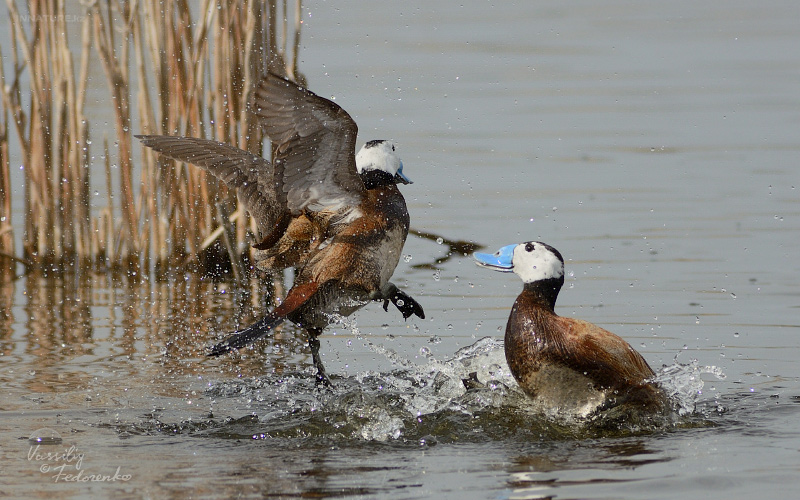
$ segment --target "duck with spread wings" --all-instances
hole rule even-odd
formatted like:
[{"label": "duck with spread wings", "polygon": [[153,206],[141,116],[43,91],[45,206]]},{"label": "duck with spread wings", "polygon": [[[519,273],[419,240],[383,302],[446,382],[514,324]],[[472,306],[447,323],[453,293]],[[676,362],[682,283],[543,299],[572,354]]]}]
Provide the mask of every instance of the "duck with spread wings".
[{"label": "duck with spread wings", "polygon": [[196,138],[147,135],[137,136],[145,145],[168,157],[204,168],[234,190],[256,222],[255,267],[267,271],[296,268],[295,280],[285,299],[262,319],[213,346],[209,355],[220,355],[245,346],[270,333],[287,319],[307,331],[318,383],[330,384],[319,353],[319,335],[338,315],[347,316],[371,301],[382,301],[386,311],[390,300],[407,320],[412,314],[424,319],[423,309],[415,300],[389,281],[398,263],[409,228],[409,216],[405,201],[396,184],[409,184],[393,143],[383,140],[368,141],[355,155],[357,124],[341,107],[277,75],[268,74],[259,82],[250,99],[250,107],[275,148],[274,162],[226,144]]}]

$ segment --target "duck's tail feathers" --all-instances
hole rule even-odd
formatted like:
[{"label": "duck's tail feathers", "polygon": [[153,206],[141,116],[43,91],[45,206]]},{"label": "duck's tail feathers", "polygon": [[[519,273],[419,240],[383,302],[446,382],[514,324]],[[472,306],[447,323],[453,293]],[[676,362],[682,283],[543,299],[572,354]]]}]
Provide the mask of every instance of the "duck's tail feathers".
[{"label": "duck's tail feathers", "polygon": [[267,335],[271,334],[274,329],[284,321],[284,317],[276,315],[274,312],[265,316],[255,323],[240,331],[236,332],[223,341],[213,346],[207,356],[217,356],[242,348],[259,339]]}]

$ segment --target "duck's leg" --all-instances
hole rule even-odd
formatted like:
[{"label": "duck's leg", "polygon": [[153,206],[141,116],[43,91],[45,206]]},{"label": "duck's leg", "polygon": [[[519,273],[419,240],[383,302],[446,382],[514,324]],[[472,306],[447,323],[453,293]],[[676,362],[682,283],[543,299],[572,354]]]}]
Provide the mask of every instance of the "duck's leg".
[{"label": "duck's leg", "polygon": [[319,353],[320,343],[318,336],[322,333],[322,329],[313,328],[315,329],[307,329],[308,337],[308,342],[311,350],[313,362],[317,370],[316,381],[316,385],[329,387],[332,385],[326,373]]},{"label": "duck's leg", "polygon": [[275,328],[283,322],[284,318],[277,315],[273,312],[268,314],[257,322],[240,331],[233,334],[223,341],[213,346],[207,356],[217,356],[243,347],[255,341],[264,336],[272,334]]}]

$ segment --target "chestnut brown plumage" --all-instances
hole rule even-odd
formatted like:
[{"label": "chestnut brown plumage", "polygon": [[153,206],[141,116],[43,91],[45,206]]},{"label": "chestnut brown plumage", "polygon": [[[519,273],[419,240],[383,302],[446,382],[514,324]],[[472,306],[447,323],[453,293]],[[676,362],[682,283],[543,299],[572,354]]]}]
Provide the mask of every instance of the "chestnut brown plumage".
[{"label": "chestnut brown plumage", "polygon": [[424,319],[423,309],[415,300],[389,281],[399,260],[409,227],[409,216],[404,198],[397,187],[397,183],[411,183],[404,175],[393,144],[384,140],[370,141],[355,155],[356,124],[348,114],[337,105],[277,75],[267,74],[252,93],[251,108],[275,147],[274,164],[260,157],[227,145],[200,139],[159,136],[138,136],[144,144],[169,157],[205,168],[237,192],[238,197],[255,219],[258,231],[255,256],[258,269],[272,271],[294,266],[297,273],[292,287],[281,304],[259,321],[212,347],[210,355],[219,355],[244,346],[270,333],[286,319],[306,329],[319,383],[330,384],[319,354],[319,335],[337,314],[347,316],[370,301],[381,300],[386,310],[390,300],[406,318],[415,315]]},{"label": "chestnut brown plumage", "polygon": [[506,357],[511,372],[525,392],[546,408],[573,416],[588,417],[613,407],[625,406],[635,411],[647,412],[660,411],[665,408],[666,398],[662,390],[652,382],[654,372],[640,354],[627,342],[611,332],[586,321],[559,316],[554,309],[558,294],[564,282],[564,264],[562,255],[554,248],[541,242],[527,242],[504,247],[494,254],[474,254],[479,265],[506,272],[513,272],[523,279],[524,285],[511,310],[506,327],[504,345]]}]

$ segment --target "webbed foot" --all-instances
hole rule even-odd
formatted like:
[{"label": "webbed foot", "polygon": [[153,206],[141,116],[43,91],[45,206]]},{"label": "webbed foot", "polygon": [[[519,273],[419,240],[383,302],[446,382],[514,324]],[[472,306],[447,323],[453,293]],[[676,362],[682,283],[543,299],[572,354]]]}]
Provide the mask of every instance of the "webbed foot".
[{"label": "webbed foot", "polygon": [[415,315],[421,319],[425,319],[424,311],[421,305],[414,299],[399,289],[395,289],[391,296],[384,300],[383,309],[388,312],[388,305],[390,300],[402,314],[404,319],[408,319],[410,316]]}]

